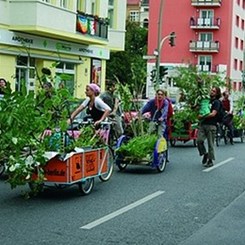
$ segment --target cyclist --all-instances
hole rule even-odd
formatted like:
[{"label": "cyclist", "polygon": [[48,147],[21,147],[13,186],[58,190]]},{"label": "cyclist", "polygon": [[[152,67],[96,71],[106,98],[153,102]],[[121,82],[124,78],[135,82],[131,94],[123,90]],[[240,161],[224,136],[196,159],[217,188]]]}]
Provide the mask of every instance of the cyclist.
[{"label": "cyclist", "polygon": [[149,132],[151,133],[157,129],[158,136],[160,137],[165,136],[166,139],[166,133],[167,135],[166,125],[168,113],[169,103],[167,99],[166,98],[165,91],[159,88],[156,92],[155,98],[148,101],[146,105],[142,108],[141,113],[142,115],[147,112],[150,112],[151,116],[151,122],[149,128]]},{"label": "cyclist", "polygon": [[229,93],[226,91],[222,93],[222,97],[223,96],[221,101],[224,109],[227,114],[224,118],[223,121],[223,123],[228,129],[230,139],[230,143],[233,144],[234,131],[232,119],[233,119],[233,102],[231,98],[229,97]]},{"label": "cyclist", "polygon": [[93,119],[94,123],[95,126],[99,126],[100,123],[105,120],[110,113],[111,112],[111,108],[100,98],[99,97],[100,91],[100,87],[94,83],[92,83],[86,86],[86,90],[85,92],[87,97],[83,102],[83,103],[76,108],[72,113],[70,117],[70,119],[68,119],[68,124],[70,124],[76,116],[76,115],[82,111],[86,108],[87,110],[87,114]]},{"label": "cyclist", "polygon": [[106,91],[100,95],[100,98],[108,105],[109,105],[112,110],[112,111],[109,116],[111,121],[112,121],[113,130],[114,130],[116,138],[118,138],[123,134],[122,117],[122,110],[120,106],[120,100],[117,94],[116,93],[116,84],[115,82],[110,80],[106,80]]}]

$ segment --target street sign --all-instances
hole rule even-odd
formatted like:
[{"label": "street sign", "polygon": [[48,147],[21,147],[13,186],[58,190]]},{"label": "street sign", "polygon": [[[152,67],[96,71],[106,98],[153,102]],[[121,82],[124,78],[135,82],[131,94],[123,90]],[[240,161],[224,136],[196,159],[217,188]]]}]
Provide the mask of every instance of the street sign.
[{"label": "street sign", "polygon": [[144,55],[143,58],[144,59],[148,60],[149,59],[156,59],[156,56],[154,55]]}]

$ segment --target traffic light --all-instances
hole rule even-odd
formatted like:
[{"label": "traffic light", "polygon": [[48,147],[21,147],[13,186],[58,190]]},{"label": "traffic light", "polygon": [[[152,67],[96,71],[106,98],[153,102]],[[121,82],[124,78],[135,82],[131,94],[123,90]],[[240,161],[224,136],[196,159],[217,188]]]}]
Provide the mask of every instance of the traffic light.
[{"label": "traffic light", "polygon": [[161,66],[160,65],[159,73],[159,77],[161,80],[165,77],[164,76],[168,74],[168,70],[167,72],[168,68],[167,67]]},{"label": "traffic light", "polygon": [[175,32],[171,32],[170,35],[169,39],[169,43],[171,47],[175,46],[175,39],[176,37]]},{"label": "traffic light", "polygon": [[156,69],[152,69],[150,73],[151,73],[150,76],[150,80],[153,82],[155,82],[156,78]]}]

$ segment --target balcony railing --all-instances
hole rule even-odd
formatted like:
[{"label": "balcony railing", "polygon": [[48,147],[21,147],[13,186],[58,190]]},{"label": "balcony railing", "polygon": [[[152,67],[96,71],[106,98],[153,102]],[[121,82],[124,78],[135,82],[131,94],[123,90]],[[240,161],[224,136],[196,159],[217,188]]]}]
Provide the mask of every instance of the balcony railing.
[{"label": "balcony railing", "polygon": [[206,64],[200,64],[196,65],[198,73],[199,72],[205,72],[212,73],[216,73],[218,72],[217,67],[217,65],[213,65],[208,63]]},{"label": "balcony railing", "polygon": [[197,18],[191,17],[190,20],[190,27],[193,29],[219,29],[221,22],[220,18]]},{"label": "balcony railing", "polygon": [[77,15],[77,32],[78,32],[84,35],[90,35],[88,36],[98,37],[104,39],[108,39],[108,32],[109,20],[106,18],[101,18],[97,16],[88,15],[84,13],[79,12]]},{"label": "balcony railing", "polygon": [[189,51],[192,52],[211,52],[215,53],[219,52],[219,42],[217,41],[190,41],[189,47]]},{"label": "balcony railing", "polygon": [[193,6],[206,6],[219,7],[221,6],[222,0],[191,0],[192,7]]}]

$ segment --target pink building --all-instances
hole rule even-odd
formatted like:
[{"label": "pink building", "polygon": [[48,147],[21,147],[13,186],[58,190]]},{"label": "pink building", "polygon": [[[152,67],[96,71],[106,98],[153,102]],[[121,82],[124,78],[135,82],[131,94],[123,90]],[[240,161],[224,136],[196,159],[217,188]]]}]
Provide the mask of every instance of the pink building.
[{"label": "pink building", "polygon": [[[245,0],[150,0],[149,5],[149,25],[148,48],[148,55],[153,54],[158,45],[158,28],[160,8],[161,1],[163,1],[162,16],[162,28],[161,39],[168,35],[174,31],[176,34],[175,47],[170,46],[168,40],[163,43],[160,54],[160,65],[169,67],[169,80],[173,74],[173,68],[177,66],[182,66],[188,63],[197,65],[199,71],[212,73],[223,72],[226,77],[230,78],[231,84],[234,91],[239,91],[242,87],[242,72],[245,68],[244,56],[245,42]],[[155,60],[148,60],[148,73],[152,70],[155,65]],[[151,83],[148,78],[148,84],[151,88]]]}]

